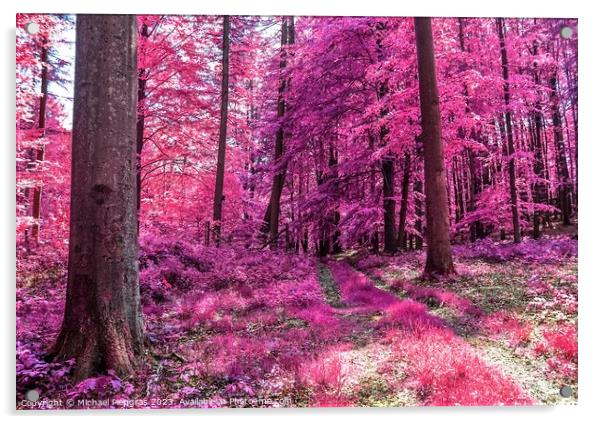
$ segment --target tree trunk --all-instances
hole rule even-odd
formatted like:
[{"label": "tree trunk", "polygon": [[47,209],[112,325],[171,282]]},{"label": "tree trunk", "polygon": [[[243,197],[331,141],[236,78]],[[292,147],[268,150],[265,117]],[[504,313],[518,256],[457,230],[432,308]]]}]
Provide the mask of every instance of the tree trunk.
[{"label": "tree trunk", "polygon": [[508,167],[510,191],[514,242],[520,244],[521,238],[518,205],[518,198],[516,184],[516,176],[514,154],[513,129],[510,108],[509,79],[509,70],[505,40],[505,35],[504,22],[502,18],[497,18],[496,22],[497,24],[501,55],[502,70],[504,82],[503,88],[504,96],[504,101],[506,109],[504,113],[506,130],[505,132],[507,141],[507,153],[510,159],[508,163]]},{"label": "tree trunk", "polygon": [[[284,150],[284,126],[281,124],[277,131],[276,135],[274,157],[274,163],[279,169],[275,171],[273,178],[270,199],[264,218],[264,223],[262,227],[262,232],[269,234],[269,243],[271,248],[276,249],[278,244],[280,209],[280,200],[284,185],[286,174],[286,168],[284,164],[277,163],[281,160]],[[281,44],[281,59],[279,65],[281,72],[286,68],[286,45],[290,45],[294,44],[294,16],[283,17],[282,25]],[[284,94],[289,84],[288,80],[282,75],[278,91],[277,117],[281,120],[285,113],[286,107],[284,98]]]},{"label": "tree trunk", "polygon": [[399,222],[397,239],[399,248],[403,250],[407,250],[407,238],[405,229],[408,205],[409,189],[411,165],[410,153],[405,153],[404,160],[402,186],[401,201],[399,217]]},{"label": "tree trunk", "polygon": [[452,257],[451,246],[449,236],[449,215],[447,209],[447,198],[445,168],[441,138],[441,128],[439,104],[439,95],[437,86],[432,31],[430,18],[414,18],[415,25],[418,66],[422,132],[421,139],[424,150],[424,161],[426,204],[427,235],[427,258],[424,272],[425,276],[438,275],[448,275],[455,272]]},{"label": "tree trunk", "polygon": [[[533,114],[534,127],[533,138],[534,161],[533,168],[535,175],[538,179],[533,186],[533,199],[534,203],[543,203],[546,198],[546,188],[544,182],[544,163],[543,152],[542,129],[542,124],[543,118],[541,110],[541,102],[538,96]],[[541,212],[535,210],[533,218],[533,238],[538,239],[541,235]],[[540,74],[536,63],[533,70],[534,82],[538,87],[541,83],[540,78]],[[536,42],[534,48],[534,56],[538,55],[538,47]]]},{"label": "tree trunk", "polygon": [[570,225],[571,209],[570,196],[570,185],[566,149],[563,137],[561,117],[559,102],[557,91],[557,72],[555,69],[549,81],[551,93],[550,97],[552,109],[552,118],[556,156],[556,163],[558,179],[558,195],[563,225]]},{"label": "tree trunk", "polygon": [[[394,188],[394,172],[395,158],[388,148],[386,153],[381,160],[381,171],[383,178],[383,212],[384,230],[383,235],[384,251],[388,253],[395,253],[397,250],[397,240],[395,228],[395,209]],[[380,119],[385,118],[389,113],[388,109],[384,103],[385,98],[389,92],[388,81],[384,80],[379,83],[377,96],[379,101],[383,103],[380,108]],[[383,50],[382,39],[387,28],[385,22],[377,22],[376,29],[377,55],[380,62],[384,61],[385,56]],[[389,129],[384,123],[379,129],[379,140],[380,146],[386,146]]]},{"label": "tree trunk", "polygon": [[[40,138],[45,137],[46,123],[46,115],[48,92],[48,50],[46,44],[47,40],[42,38],[42,45],[40,58],[42,63],[41,78],[40,99],[38,121],[38,128],[40,131]],[[31,232],[33,242],[36,246],[39,241],[41,211],[42,185],[35,185],[33,190],[32,209],[32,217],[34,221]],[[39,166],[44,160],[45,152],[45,148],[42,143],[35,151],[35,163],[34,168]]]},{"label": "tree trunk", "polygon": [[[137,208],[138,216],[139,216],[141,204],[141,171],[142,161],[141,156],[144,143],[144,130],[145,126],[144,103],[146,96],[146,83],[147,71],[144,67],[138,70],[138,110],[136,128],[136,149],[137,159],[136,182]],[[148,39],[149,35],[148,26],[143,23],[140,33],[142,37]],[[138,228],[140,224],[140,220],[138,220]]]},{"label": "tree trunk", "polygon": [[137,59],[136,15],[77,15],[74,99],[70,235],[67,294],[63,323],[57,340],[49,355],[59,360],[76,359],[74,377],[79,381],[92,375],[112,369],[122,376],[130,375],[134,370],[136,356],[143,348],[141,311],[138,278],[138,256],[136,194],[136,117],[137,95],[136,79]]},{"label": "tree trunk", "polygon": [[394,159],[392,156],[388,156],[382,159],[383,191],[384,221],[384,251],[388,253],[395,253],[397,250],[397,243],[395,227],[395,201],[393,197],[394,195]]},{"label": "tree trunk", "polygon": [[224,199],[223,188],[224,184],[225,164],[226,145],[228,110],[229,78],[229,55],[230,41],[229,37],[230,27],[230,16],[223,16],[223,37],[222,60],[221,102],[220,123],[217,166],[214,197],[214,208],[213,215],[215,244],[219,247],[221,240],[221,231],[222,209]]},{"label": "tree trunk", "polygon": [[[415,226],[416,235],[412,237],[413,243],[413,248],[417,250],[422,250],[423,246],[423,218],[424,214],[423,209],[423,203],[419,196],[415,195],[414,199],[415,205],[415,214],[416,218],[414,228]],[[413,189],[414,193],[419,195],[423,194],[423,182],[418,178],[416,178]],[[422,148],[420,148],[421,154],[422,156]]]}]

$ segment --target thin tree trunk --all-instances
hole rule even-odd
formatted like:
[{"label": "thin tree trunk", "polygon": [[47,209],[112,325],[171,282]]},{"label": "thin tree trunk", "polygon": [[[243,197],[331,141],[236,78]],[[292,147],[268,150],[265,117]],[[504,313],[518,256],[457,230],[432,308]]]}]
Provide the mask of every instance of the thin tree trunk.
[{"label": "thin tree trunk", "polygon": [[[542,140],[542,124],[543,118],[541,110],[541,104],[539,96],[535,104],[535,109],[533,113],[534,128],[533,139],[534,162],[533,169],[537,180],[533,187],[533,197],[534,203],[539,204],[544,202],[547,196],[545,194],[546,188],[543,182],[544,178],[544,164]],[[535,209],[533,219],[533,238],[538,239],[541,235],[541,213]],[[541,84],[539,71],[536,63],[533,70],[534,81],[537,86]],[[534,55],[538,54],[538,47],[536,43],[534,46]]]},{"label": "thin tree trunk", "polygon": [[[381,160],[381,171],[383,178],[383,208],[384,212],[383,216],[384,226],[383,238],[384,246],[384,251],[388,253],[395,253],[397,250],[397,241],[395,227],[395,201],[394,196],[394,171],[395,159],[391,151],[387,151]],[[380,119],[385,118],[389,113],[388,109],[384,104],[384,99],[389,92],[388,82],[385,80],[380,82],[377,95],[379,101],[383,104],[380,108]],[[382,39],[386,30],[386,24],[380,21],[376,26],[377,55],[379,61],[384,61],[384,55],[382,43]],[[389,133],[389,128],[383,124],[379,129],[379,141],[381,146],[387,145],[387,137]]]},{"label": "thin tree trunk", "polygon": [[428,276],[435,275],[448,275],[455,272],[452,257],[451,246],[449,236],[449,216],[447,210],[447,198],[445,168],[441,138],[441,123],[439,105],[439,96],[436,77],[436,70],[431,23],[431,18],[414,18],[417,50],[422,134],[421,139],[424,150],[427,233],[427,259],[424,274]]},{"label": "thin tree trunk", "polygon": [[401,202],[399,216],[399,222],[397,239],[399,248],[403,250],[407,250],[407,234],[405,229],[408,205],[411,164],[411,158],[409,153],[405,153],[404,157],[403,174],[401,193]]},{"label": "thin tree trunk", "polygon": [[[467,183],[467,195],[466,208],[467,212],[474,212],[476,209],[476,199],[479,193],[479,189],[476,165],[475,160],[475,153],[471,148],[465,150],[468,164],[467,170],[468,174]],[[477,238],[481,238],[483,231],[481,222],[478,220],[470,224],[470,239],[473,243]],[[463,18],[458,18],[459,38],[460,49],[463,53],[467,51],[465,44],[464,27],[464,22]],[[463,90],[465,106],[465,111],[468,115],[470,111],[468,89],[467,85],[463,83]],[[475,140],[479,138],[474,127],[471,131],[470,137]],[[460,139],[465,137],[465,128],[461,128],[459,132]],[[462,66],[467,66],[464,62]]]},{"label": "thin tree trunk", "polygon": [[[280,201],[286,176],[286,169],[285,165],[279,163],[284,153],[284,126],[281,124],[277,131],[276,135],[274,155],[274,163],[278,168],[273,176],[272,187],[269,204],[264,217],[264,223],[262,227],[262,232],[269,234],[269,244],[272,249],[276,249],[278,244],[280,209]],[[282,25],[280,69],[282,73],[286,67],[286,46],[294,44],[294,17],[283,17]],[[289,84],[288,80],[282,75],[278,92],[277,118],[282,119],[285,113],[286,107],[284,96]]]},{"label": "thin tree trunk", "polygon": [[394,189],[394,159],[392,156],[388,156],[382,159],[381,169],[383,177],[383,196],[384,218],[384,251],[388,253],[395,253],[397,250],[397,243],[395,227],[395,210]]},{"label": "thin tree trunk", "polygon": [[555,69],[549,81],[549,85],[551,92],[550,98],[552,109],[552,118],[556,156],[556,162],[558,182],[558,195],[563,225],[570,225],[571,210],[570,195],[570,185],[566,149],[563,136],[561,116],[558,96],[557,91],[557,72]]},{"label": "thin tree trunk", "polygon": [[[330,246],[332,254],[337,254],[342,252],[342,247],[340,241],[340,232],[338,228],[340,221],[340,213],[338,209],[335,209],[332,213],[330,219],[330,226],[329,233],[330,231],[331,241]],[[336,151],[334,143],[331,143],[329,150],[329,167],[330,169],[329,178],[338,178],[338,155]]]},{"label": "thin tree trunk", "polygon": [[[46,116],[48,92],[48,50],[46,44],[47,40],[43,37],[40,58],[42,63],[41,78],[40,101],[38,119],[38,128],[40,131],[40,138],[45,137],[46,125]],[[33,190],[32,209],[32,217],[34,221],[32,227],[31,233],[34,244],[37,245],[39,241],[41,211],[42,189],[42,184],[35,186]],[[44,160],[45,152],[45,148],[42,143],[35,151],[35,158],[36,162],[34,167],[39,167]]]},{"label": "thin tree trunk", "polygon": [[[138,71],[138,110],[136,128],[136,148],[137,160],[136,183],[137,205],[138,216],[140,216],[141,198],[141,171],[142,161],[141,156],[144,143],[144,130],[145,126],[144,103],[146,96],[146,85],[147,69],[141,67]],[[140,35],[144,38],[148,39],[149,35],[148,26],[144,23],[141,28]],[[138,220],[138,228],[140,224],[140,220]]]},{"label": "thin tree trunk", "polygon": [[137,355],[143,349],[142,324],[138,278],[138,256],[136,194],[136,117],[137,95],[136,79],[137,57],[136,15],[77,15],[73,132],[70,236],[67,292],[64,318],[60,333],[49,355],[59,360],[75,359],[74,379],[79,381],[92,375],[112,369],[122,376],[130,375],[134,370]]},{"label": "thin tree trunk", "polygon": [[229,59],[230,39],[229,35],[230,31],[230,16],[223,16],[223,36],[222,59],[221,103],[219,137],[217,167],[215,184],[213,217],[214,223],[214,231],[215,243],[218,247],[221,243],[222,213],[222,208],[225,197],[223,193],[225,168],[226,141],[227,133],[228,106],[229,84]]},{"label": "thin tree trunk", "polygon": [[513,129],[510,108],[509,77],[509,68],[506,48],[504,22],[502,18],[497,18],[496,22],[497,24],[501,55],[502,70],[504,82],[503,88],[504,96],[504,101],[506,109],[504,114],[505,118],[507,145],[507,153],[510,158],[508,165],[511,204],[513,227],[514,243],[520,243],[521,239],[520,225],[518,207],[518,198],[516,184],[516,175],[514,154]]}]

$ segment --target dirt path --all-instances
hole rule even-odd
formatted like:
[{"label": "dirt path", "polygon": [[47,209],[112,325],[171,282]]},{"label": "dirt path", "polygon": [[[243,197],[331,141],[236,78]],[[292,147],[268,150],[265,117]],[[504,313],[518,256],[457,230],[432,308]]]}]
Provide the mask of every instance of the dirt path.
[{"label": "dirt path", "polygon": [[[429,309],[429,313],[443,319],[449,327],[453,329],[455,333],[473,347],[481,359],[490,366],[498,369],[512,380],[527,394],[533,399],[536,404],[574,404],[576,400],[576,393],[567,398],[560,396],[559,389],[557,382],[551,381],[545,373],[547,367],[544,359],[539,358],[525,357],[518,354],[502,340],[489,337],[485,334],[475,330],[471,325],[466,325],[466,321],[458,311],[449,306],[440,304],[433,304],[424,299],[415,299],[424,303]],[[408,293],[398,287],[393,287],[381,278],[368,272],[368,277],[377,287],[402,299],[407,299]],[[456,293],[452,294],[459,297]]]},{"label": "dirt path", "polygon": [[[366,346],[359,347],[347,354],[359,370],[360,378],[354,380],[358,383],[377,376],[376,385],[385,383],[388,400],[402,398],[408,400],[407,404],[414,403],[427,405],[475,405],[530,404],[536,402],[525,390],[525,385],[514,379],[511,373],[505,371],[502,366],[503,361],[489,360],[482,350],[472,345],[456,334],[448,322],[432,313],[422,303],[402,298],[398,294],[377,286],[368,276],[345,263],[332,261],[327,264],[336,289],[340,312],[356,322],[358,333],[368,333],[372,335],[366,342]],[[375,363],[374,358],[379,358],[376,367],[365,365]],[[352,365],[349,376],[357,372]],[[331,296],[333,292],[332,287],[329,291]]]}]

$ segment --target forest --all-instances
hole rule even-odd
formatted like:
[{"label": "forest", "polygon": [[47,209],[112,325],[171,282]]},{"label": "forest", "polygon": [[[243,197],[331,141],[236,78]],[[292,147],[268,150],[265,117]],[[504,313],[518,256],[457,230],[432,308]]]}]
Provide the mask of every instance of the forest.
[{"label": "forest", "polygon": [[16,408],[21,409],[415,406],[576,404],[577,400],[578,55],[576,19],[484,18],[18,14],[16,18]]}]

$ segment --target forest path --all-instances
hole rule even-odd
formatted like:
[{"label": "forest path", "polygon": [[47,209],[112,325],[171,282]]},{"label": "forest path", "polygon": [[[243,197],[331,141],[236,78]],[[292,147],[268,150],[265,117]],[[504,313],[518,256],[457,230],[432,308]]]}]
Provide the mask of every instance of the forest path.
[{"label": "forest path", "polygon": [[[567,398],[560,396],[558,384],[550,379],[545,372],[547,367],[544,359],[521,356],[502,338],[493,338],[480,328],[487,315],[461,294],[449,289],[443,291],[439,288],[417,287],[408,282],[404,284],[392,284],[382,277],[371,272],[366,272],[367,276],[377,287],[402,299],[411,298],[424,304],[429,308],[429,313],[444,320],[456,335],[472,346],[482,360],[490,366],[499,369],[502,373],[510,378],[538,404],[573,404],[576,400],[576,393]],[[429,293],[438,293],[439,298],[443,292],[452,304],[437,301],[437,296]]]},{"label": "forest path", "polygon": [[[433,313],[422,303],[403,297],[401,293],[390,288],[344,262],[331,260],[327,265],[338,293],[339,311],[352,319],[367,332],[374,333],[371,339],[381,343],[383,339],[389,343],[387,349],[390,353],[381,363],[377,373],[395,390],[398,397],[408,398],[408,390],[420,404],[433,405],[451,404],[470,405],[531,404],[535,402],[525,389],[526,385],[516,379],[517,374],[504,370],[503,361],[493,360],[480,348],[464,339],[445,318]],[[398,365],[396,377],[390,375],[390,364],[403,364],[401,374]]]}]

